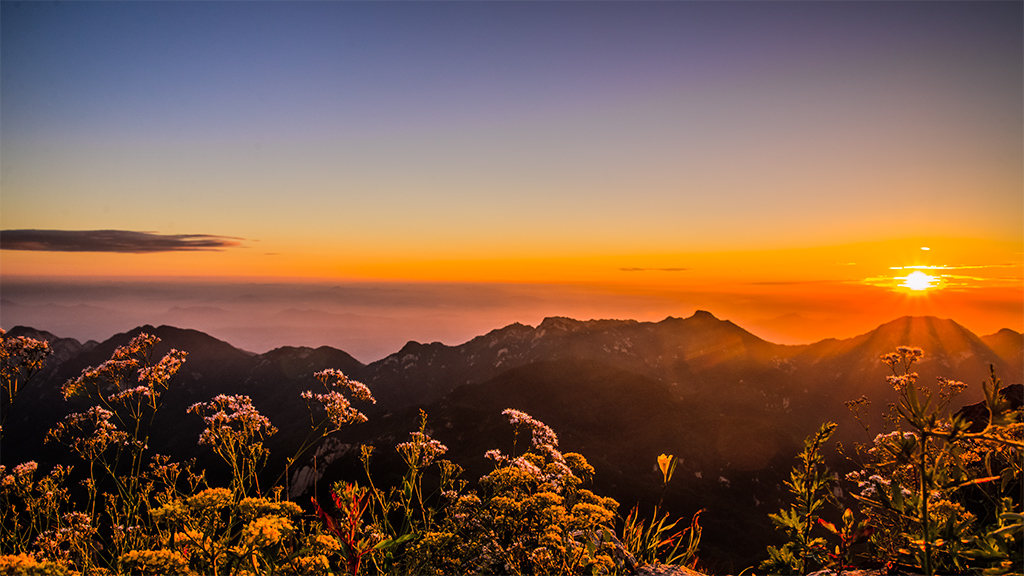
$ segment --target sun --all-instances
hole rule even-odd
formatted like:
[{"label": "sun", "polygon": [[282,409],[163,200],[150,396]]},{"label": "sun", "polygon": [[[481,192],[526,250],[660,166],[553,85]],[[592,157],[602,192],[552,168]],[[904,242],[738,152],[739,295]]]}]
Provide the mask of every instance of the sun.
[{"label": "sun", "polygon": [[934,284],[938,279],[937,277],[926,274],[920,271],[914,271],[905,277],[901,286],[917,291],[921,291],[926,290],[935,286]]}]

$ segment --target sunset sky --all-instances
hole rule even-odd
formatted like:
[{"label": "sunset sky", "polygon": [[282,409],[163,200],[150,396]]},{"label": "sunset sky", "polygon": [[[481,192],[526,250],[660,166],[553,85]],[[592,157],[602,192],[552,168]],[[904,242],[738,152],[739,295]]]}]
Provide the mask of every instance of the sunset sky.
[{"label": "sunset sky", "polygon": [[[1024,329],[1024,5],[1020,2],[9,2],[0,2],[0,325],[28,324],[78,338],[102,338],[144,322],[199,328],[256,352],[283,344],[336,344],[365,361],[379,358],[411,339],[455,344],[512,321],[536,325],[545,315],[656,320],[704,309],[778,343],[853,336],[907,313],[950,317],[979,334]],[[932,277],[918,286],[905,280],[916,271]]]}]

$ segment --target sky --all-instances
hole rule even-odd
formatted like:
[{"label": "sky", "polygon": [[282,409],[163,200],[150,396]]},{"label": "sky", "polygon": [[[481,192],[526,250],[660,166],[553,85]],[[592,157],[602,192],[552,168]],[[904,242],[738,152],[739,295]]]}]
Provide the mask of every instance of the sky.
[{"label": "sky", "polygon": [[948,316],[979,334],[1024,329],[1024,9],[1020,2],[4,2],[0,14],[0,325],[28,324],[66,336],[102,339],[138,324],[163,322],[205,330],[255,352],[286,344],[337,345],[366,361],[382,357],[408,340],[456,343],[515,321],[535,325],[545,316],[658,320],[704,309],[777,343],[798,343],[859,334],[904,314]]}]

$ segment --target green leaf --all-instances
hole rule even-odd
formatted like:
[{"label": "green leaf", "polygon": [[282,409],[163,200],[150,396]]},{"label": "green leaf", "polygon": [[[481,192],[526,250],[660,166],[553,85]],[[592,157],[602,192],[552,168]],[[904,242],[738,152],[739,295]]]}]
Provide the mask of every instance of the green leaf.
[{"label": "green leaf", "polygon": [[419,534],[415,533],[408,533],[394,539],[388,539],[380,542],[371,549],[375,550],[389,550],[411,540],[419,537]]}]

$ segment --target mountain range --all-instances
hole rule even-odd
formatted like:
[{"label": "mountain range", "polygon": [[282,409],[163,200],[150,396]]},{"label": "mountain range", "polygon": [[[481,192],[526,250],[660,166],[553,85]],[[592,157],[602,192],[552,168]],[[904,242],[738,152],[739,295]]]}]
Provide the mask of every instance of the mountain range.
[{"label": "mountain range", "polygon": [[[559,434],[562,449],[582,453],[595,468],[594,491],[618,499],[624,516],[635,504],[648,511],[661,496],[661,476],[654,463],[658,454],[671,453],[683,459],[663,498],[667,509],[686,518],[701,509],[705,533],[701,557],[717,571],[738,571],[756,562],[777,538],[766,515],[781,508],[787,496],[783,482],[804,439],[827,420],[840,424],[835,439],[848,447],[883,431],[883,416],[896,394],[884,379],[891,372],[879,357],[901,345],[923,347],[926,356],[914,366],[923,384],[945,376],[969,384],[958,405],[979,402],[991,366],[1006,385],[1024,380],[1024,335],[1008,329],[979,337],[950,319],[905,316],[854,338],[794,346],[773,344],[703,310],[690,317],[651,322],[548,318],[535,327],[514,323],[456,346],[412,342],[377,362],[363,364],[344,351],[328,347],[282,347],[263,354],[248,353],[198,331],[145,325],[102,342],[80,342],[24,327],[14,327],[8,334],[49,340],[55,353],[19,396],[6,422],[0,460],[8,466],[32,459],[45,465],[67,461],[66,448],[42,443],[45,432],[68,413],[87,407],[62,398],[60,384],[109,358],[114,350],[142,331],[158,336],[157,358],[171,348],[188,351],[188,359],[166,395],[155,425],[161,431],[151,448],[182,459],[193,457],[215,477],[223,466],[195,442],[203,428],[200,417],[185,414],[185,407],[218,394],[245,394],[281,430],[268,443],[274,457],[267,465],[268,475],[276,475],[308,433],[310,417],[299,392],[319,386],[312,373],[331,367],[367,384],[377,399],[376,405],[357,405],[370,419],[333,435],[316,450],[316,466],[307,456],[291,468],[289,490],[295,498],[314,489],[321,492],[336,478],[363,480],[355,446],[375,444],[374,471],[385,482],[399,473],[400,463],[392,447],[417,427],[420,409],[427,411],[429,433],[450,448],[447,457],[463,466],[470,481],[489,471],[485,450],[511,447],[512,433],[500,411],[515,407],[548,424]],[[864,396],[872,402],[858,423],[844,402]],[[852,463],[834,451],[829,462],[840,472]]]}]

